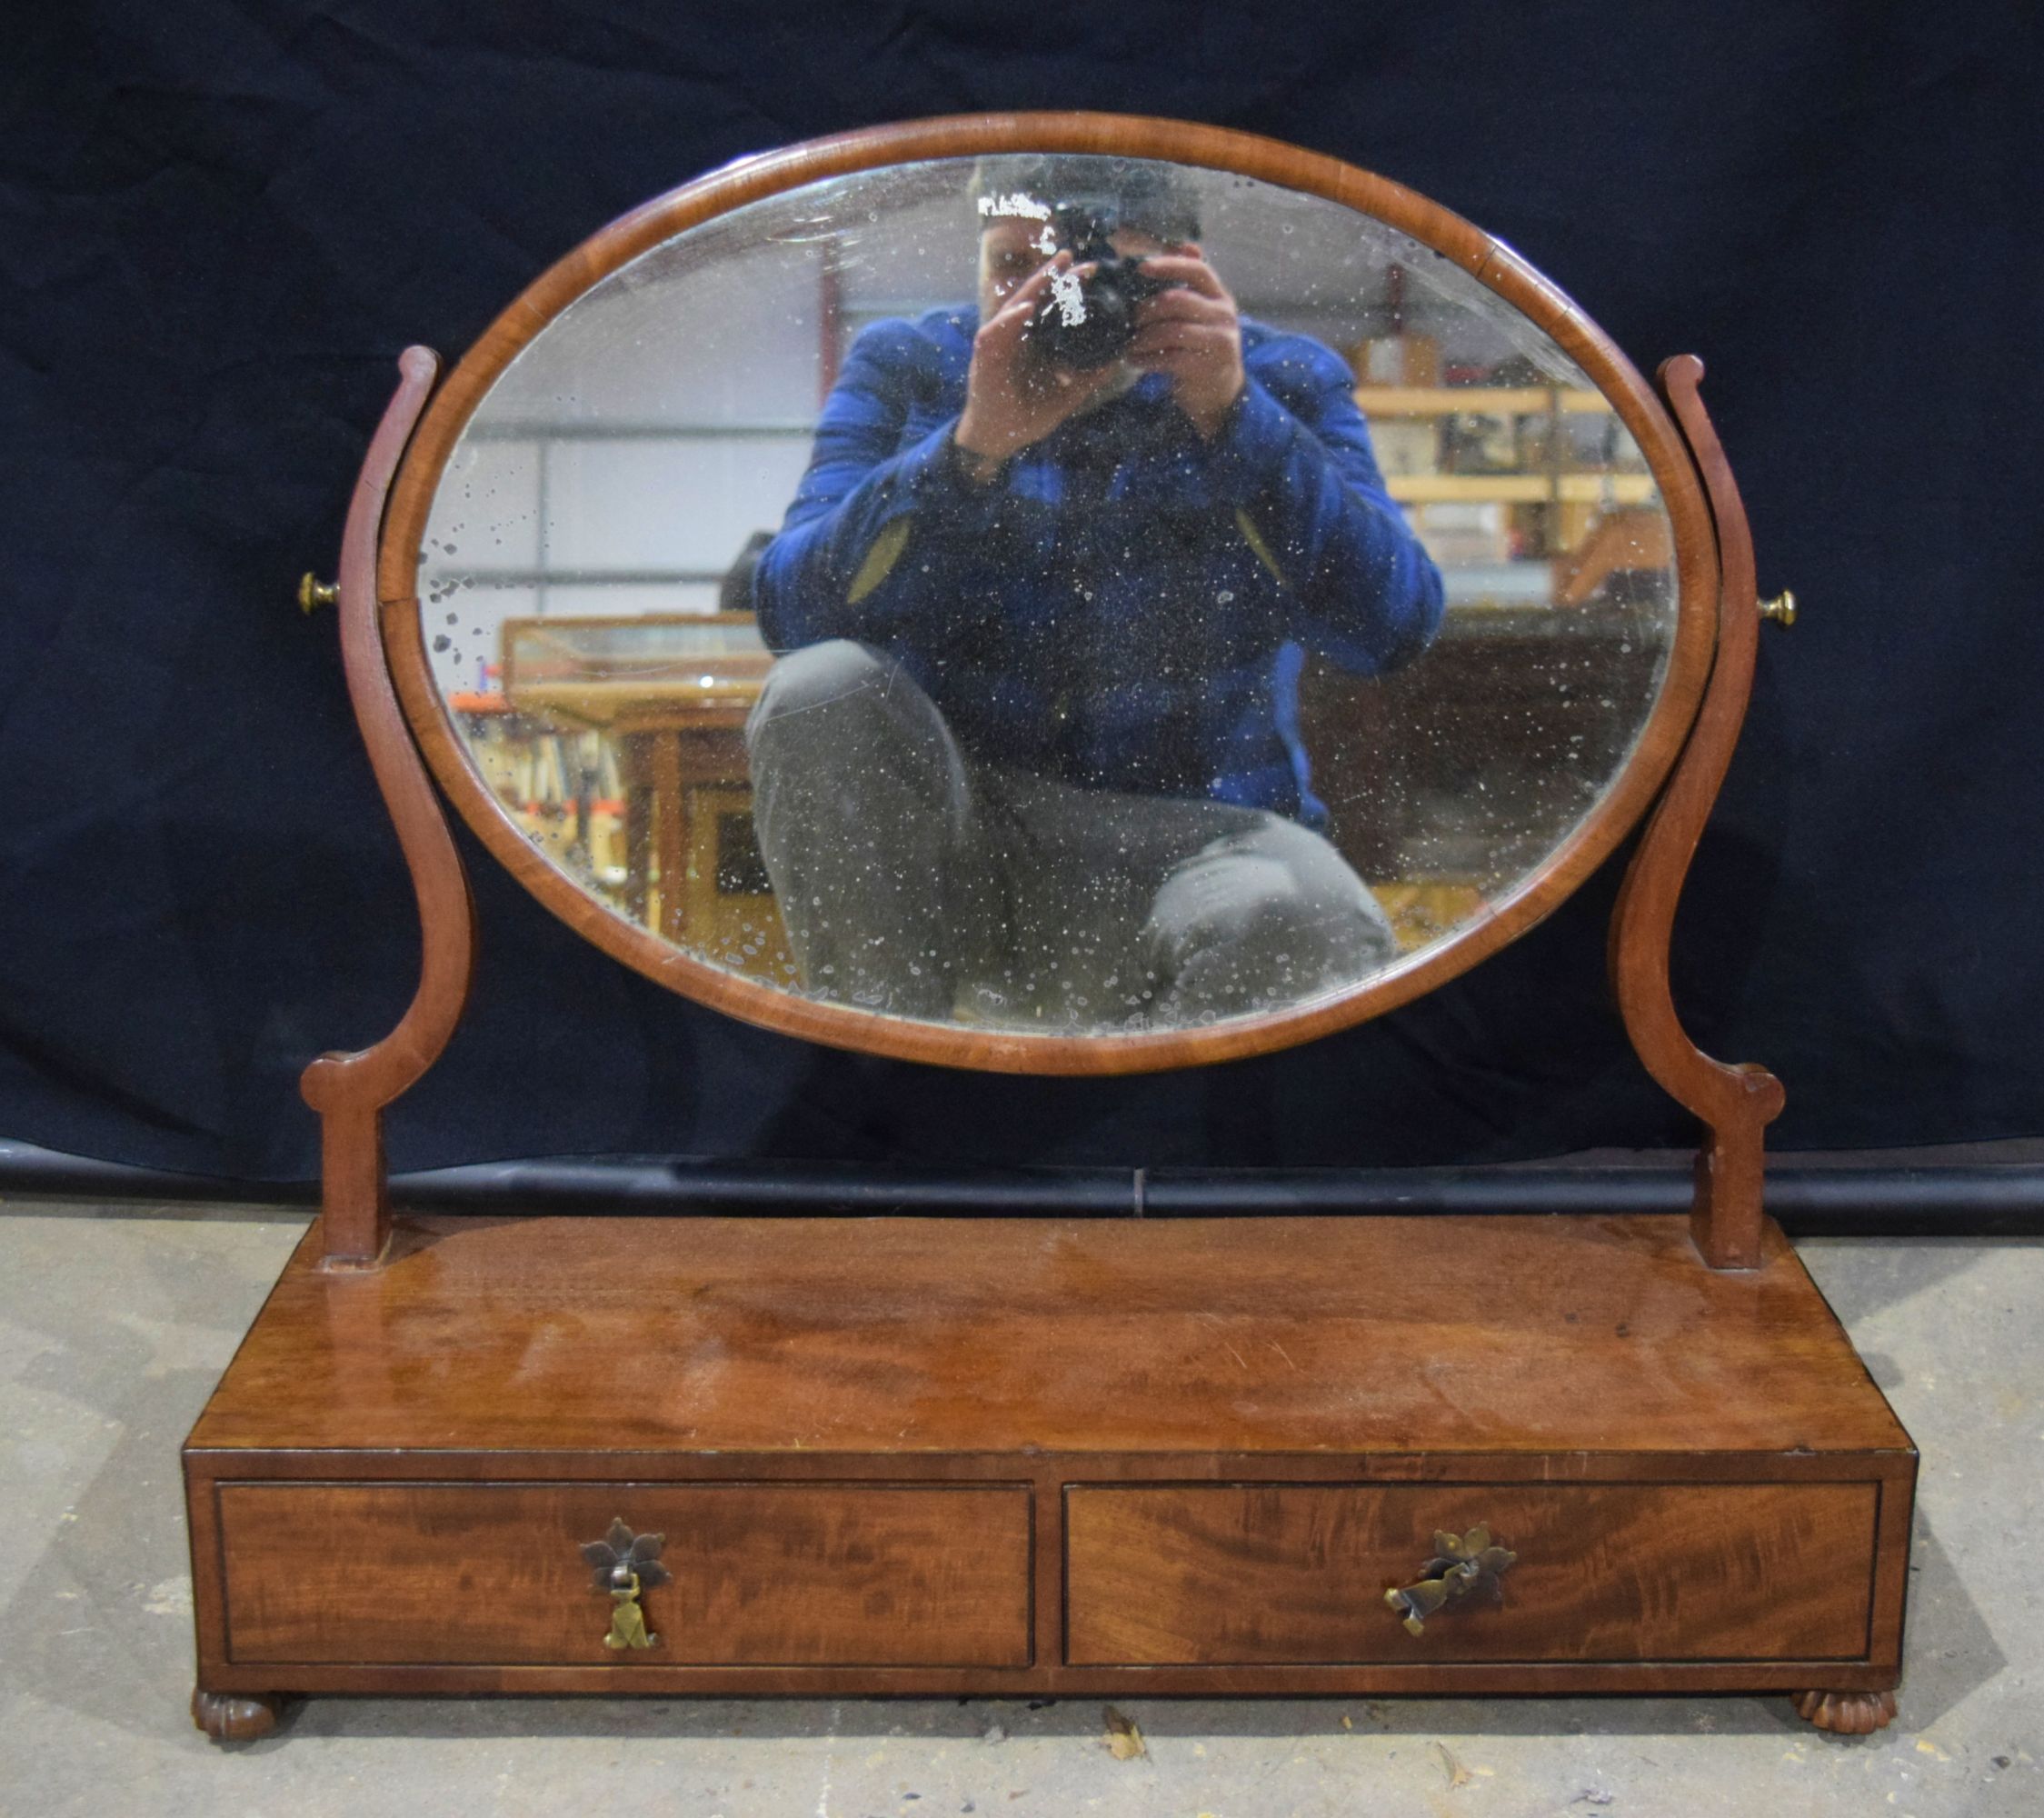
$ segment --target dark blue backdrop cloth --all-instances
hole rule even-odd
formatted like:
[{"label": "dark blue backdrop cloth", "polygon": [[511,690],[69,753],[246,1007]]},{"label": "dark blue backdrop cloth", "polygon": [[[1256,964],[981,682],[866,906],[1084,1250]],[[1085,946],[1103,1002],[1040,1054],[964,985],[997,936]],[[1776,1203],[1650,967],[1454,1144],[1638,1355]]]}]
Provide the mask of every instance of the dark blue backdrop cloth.
[{"label": "dark blue backdrop cloth", "polygon": [[[543,266],[630,206],[743,152],[887,119],[1008,107],[1088,107],[1174,115],[1274,135],[1398,177],[1503,236],[1575,295],[1642,368],[1691,349],[1752,512],[1764,588],[1797,587],[1805,622],[1765,644],[1751,719],[1678,926],[1678,997],[1706,1046],[1774,1067],[1789,1086],[1781,1146],[1879,1145],[2044,1134],[2038,872],[2044,847],[2044,510],[2037,12],[2028,5],[1477,4],[717,6],[636,0],[456,6],[381,0],[85,1],[8,10],[0,53],[0,1134],[75,1154],[259,1180],[306,1177],[316,1137],[294,1082],[315,1052],[375,1039],[409,998],[418,952],[410,890],[348,714],[331,617],[302,619],[290,597],[302,568],[331,572],[349,484],[408,342],[457,355]],[[606,1151],[954,1164],[1361,1165],[1500,1158],[1683,1139],[1687,1122],[1639,1072],[1605,996],[1601,947],[1615,866],[1506,954],[1397,1015],[1293,1052],[1199,1073],[1082,1083],[952,1074],[813,1049],[700,1011],[583,946],[468,843],[484,930],[477,998],[444,1061],[390,1118],[394,1165]]]}]

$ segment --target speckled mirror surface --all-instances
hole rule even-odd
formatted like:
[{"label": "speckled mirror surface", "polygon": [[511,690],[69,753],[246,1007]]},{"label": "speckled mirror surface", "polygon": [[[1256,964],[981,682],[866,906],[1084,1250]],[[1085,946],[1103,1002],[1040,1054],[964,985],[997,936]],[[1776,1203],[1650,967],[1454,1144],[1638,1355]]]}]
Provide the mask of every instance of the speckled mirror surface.
[{"label": "speckled mirror surface", "polygon": [[1674,535],[1652,475],[1610,402],[1539,326],[1431,247],[1342,205],[1241,176],[1142,159],[1052,155],[896,164],[790,188],[683,231],[600,281],[532,338],[475,407],[439,479],[417,577],[430,669],[480,781],[513,823],[590,900],[696,960],[797,996],[957,1028],[1102,1036],[1200,1026],[1306,1005],[1419,963],[1548,863],[1622,774],[1665,682],[1678,614]]}]

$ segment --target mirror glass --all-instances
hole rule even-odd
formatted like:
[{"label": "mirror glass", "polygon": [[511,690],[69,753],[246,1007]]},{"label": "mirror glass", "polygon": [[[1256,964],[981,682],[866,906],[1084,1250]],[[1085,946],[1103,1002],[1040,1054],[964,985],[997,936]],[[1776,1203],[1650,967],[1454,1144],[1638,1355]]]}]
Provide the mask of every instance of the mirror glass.
[{"label": "mirror glass", "polygon": [[1072,1034],[1177,1028],[1301,1005],[1412,962],[1543,864],[1620,774],[1660,688],[1677,618],[1672,528],[1639,450],[1602,395],[1545,334],[1441,255],[1366,215],[1262,182],[1152,161],[1065,155],[912,163],[811,183],[684,231],[608,276],[547,325],[485,394],[443,474],[423,551],[419,594],[432,669],[475,768],[513,821],[591,898],[701,961],[790,993],[937,1024]]}]

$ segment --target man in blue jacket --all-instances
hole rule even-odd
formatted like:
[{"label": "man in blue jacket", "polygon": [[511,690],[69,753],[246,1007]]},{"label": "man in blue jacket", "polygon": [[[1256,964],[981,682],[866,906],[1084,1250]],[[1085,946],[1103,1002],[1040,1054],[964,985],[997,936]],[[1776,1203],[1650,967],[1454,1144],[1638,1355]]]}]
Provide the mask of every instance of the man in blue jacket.
[{"label": "man in blue jacket", "polygon": [[[807,990],[901,1014],[1058,1027],[1178,1025],[1275,1007],[1352,981],[1396,955],[1389,925],[1367,888],[1328,841],[1299,724],[1298,680],[1309,655],[1369,677],[1415,656],[1439,627],[1441,581],[1383,488],[1345,364],[1318,343],[1247,321],[1198,246],[1195,200],[1172,166],[1061,156],[992,163],[974,184],[982,222],[978,305],[875,324],[857,338],[823,414],[809,469],[754,577],[756,607],[777,662],[747,728],[758,838]],[[1046,319],[1081,320],[1099,267],[1052,239],[1056,220],[1089,217],[1148,282],[1121,355],[1085,366],[1052,351]]]}]

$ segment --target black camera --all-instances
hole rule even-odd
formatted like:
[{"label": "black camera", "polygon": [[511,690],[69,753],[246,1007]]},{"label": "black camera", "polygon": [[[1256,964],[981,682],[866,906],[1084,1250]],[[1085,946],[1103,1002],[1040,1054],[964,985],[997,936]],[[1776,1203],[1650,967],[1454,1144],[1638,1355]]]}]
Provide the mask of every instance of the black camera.
[{"label": "black camera", "polygon": [[1052,208],[1049,228],[1058,248],[1071,253],[1073,267],[1091,264],[1094,268],[1082,278],[1067,275],[1055,283],[1031,325],[1032,341],[1046,362],[1078,371],[1095,370],[1120,357],[1135,335],[1139,304],[1174,285],[1144,273],[1141,258],[1116,254],[1110,241],[1117,225],[1115,215],[1083,204],[1058,203]]}]

